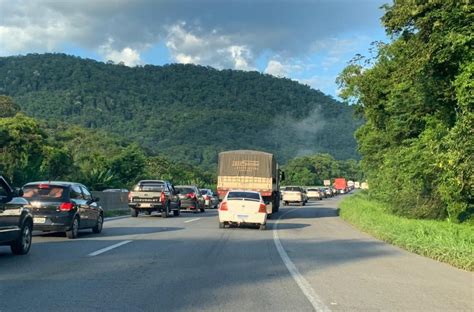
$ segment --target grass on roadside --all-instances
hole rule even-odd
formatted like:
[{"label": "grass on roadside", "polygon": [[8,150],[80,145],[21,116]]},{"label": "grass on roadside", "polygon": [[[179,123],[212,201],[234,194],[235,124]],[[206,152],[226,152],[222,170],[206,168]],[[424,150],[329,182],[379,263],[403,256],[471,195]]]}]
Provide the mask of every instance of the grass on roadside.
[{"label": "grass on roadside", "polygon": [[130,211],[127,209],[121,209],[119,210],[108,210],[104,211],[104,217],[106,218],[110,217],[114,217],[128,215],[130,214]]},{"label": "grass on roadside", "polygon": [[470,271],[474,271],[474,256],[473,252],[474,244],[474,226],[467,224],[456,224],[445,221],[424,220],[408,219],[391,214],[386,204],[370,200],[366,194],[362,193],[358,193],[343,200],[340,205],[340,216],[345,220],[362,230],[384,241],[418,254],[432,258],[436,260],[448,263],[456,267]]}]

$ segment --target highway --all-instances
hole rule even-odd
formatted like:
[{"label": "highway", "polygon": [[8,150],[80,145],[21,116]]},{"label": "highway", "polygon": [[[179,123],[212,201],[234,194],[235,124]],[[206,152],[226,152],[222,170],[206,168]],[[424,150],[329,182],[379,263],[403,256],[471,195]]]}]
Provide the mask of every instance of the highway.
[{"label": "highway", "polygon": [[217,212],[212,210],[202,214],[181,213],[181,217],[163,219],[158,215],[120,218],[106,221],[103,234],[93,234],[88,230],[82,232],[78,239],[70,240],[58,233],[35,235],[30,253],[25,256],[13,256],[8,247],[0,247],[0,311],[274,311],[371,311],[375,310],[404,311],[474,311],[474,279],[473,274],[402,250],[374,239],[341,220],[338,216],[337,205],[343,196],[302,206],[283,207],[277,216],[269,221],[266,232],[250,228],[218,229]]}]

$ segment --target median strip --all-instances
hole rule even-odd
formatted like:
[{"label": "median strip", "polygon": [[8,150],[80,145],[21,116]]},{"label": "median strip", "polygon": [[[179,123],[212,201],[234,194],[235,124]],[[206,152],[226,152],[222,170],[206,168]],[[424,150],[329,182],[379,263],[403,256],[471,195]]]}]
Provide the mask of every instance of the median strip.
[{"label": "median strip", "polygon": [[121,242],[110,246],[96,251],[89,254],[88,256],[92,257],[95,256],[99,255],[106,252],[124,245],[129,243],[133,241],[131,240],[126,240],[128,241],[123,241]]},{"label": "median strip", "polygon": [[191,220],[184,221],[184,223],[187,223],[199,220],[202,218],[195,218],[193,219],[189,219]]}]

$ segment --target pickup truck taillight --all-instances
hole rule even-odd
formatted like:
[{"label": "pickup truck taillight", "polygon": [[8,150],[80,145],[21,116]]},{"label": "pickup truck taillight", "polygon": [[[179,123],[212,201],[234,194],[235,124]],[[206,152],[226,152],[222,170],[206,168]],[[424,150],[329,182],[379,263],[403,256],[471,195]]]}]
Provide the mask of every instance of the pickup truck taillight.
[{"label": "pickup truck taillight", "polygon": [[73,209],[74,208],[74,204],[71,202],[64,202],[60,204],[59,209],[61,211],[69,211]]},{"label": "pickup truck taillight", "polygon": [[165,193],[163,192],[161,192],[160,196],[160,200],[163,204],[165,202],[166,196],[165,198]]},{"label": "pickup truck taillight", "polygon": [[219,208],[220,211],[228,211],[228,209],[227,202],[222,202]]}]

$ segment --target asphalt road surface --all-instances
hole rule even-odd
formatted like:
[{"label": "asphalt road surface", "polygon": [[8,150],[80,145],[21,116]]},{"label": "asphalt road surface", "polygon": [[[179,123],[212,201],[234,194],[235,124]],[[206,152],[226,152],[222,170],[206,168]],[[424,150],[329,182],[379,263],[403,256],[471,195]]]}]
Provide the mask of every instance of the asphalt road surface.
[{"label": "asphalt road surface", "polygon": [[339,219],[336,207],[341,197],[298,207],[284,207],[274,219],[270,220],[266,231],[249,228],[218,229],[217,213],[214,209],[203,214],[183,214],[179,217],[163,219],[157,215],[118,219],[107,221],[102,234],[93,234],[88,230],[81,233],[79,239],[71,240],[60,234],[35,235],[30,253],[25,256],[13,256],[7,247],[0,247],[0,311],[235,311],[372,311],[376,310],[413,311],[474,311],[474,278],[472,274],[426,258],[412,254],[374,239]]}]

